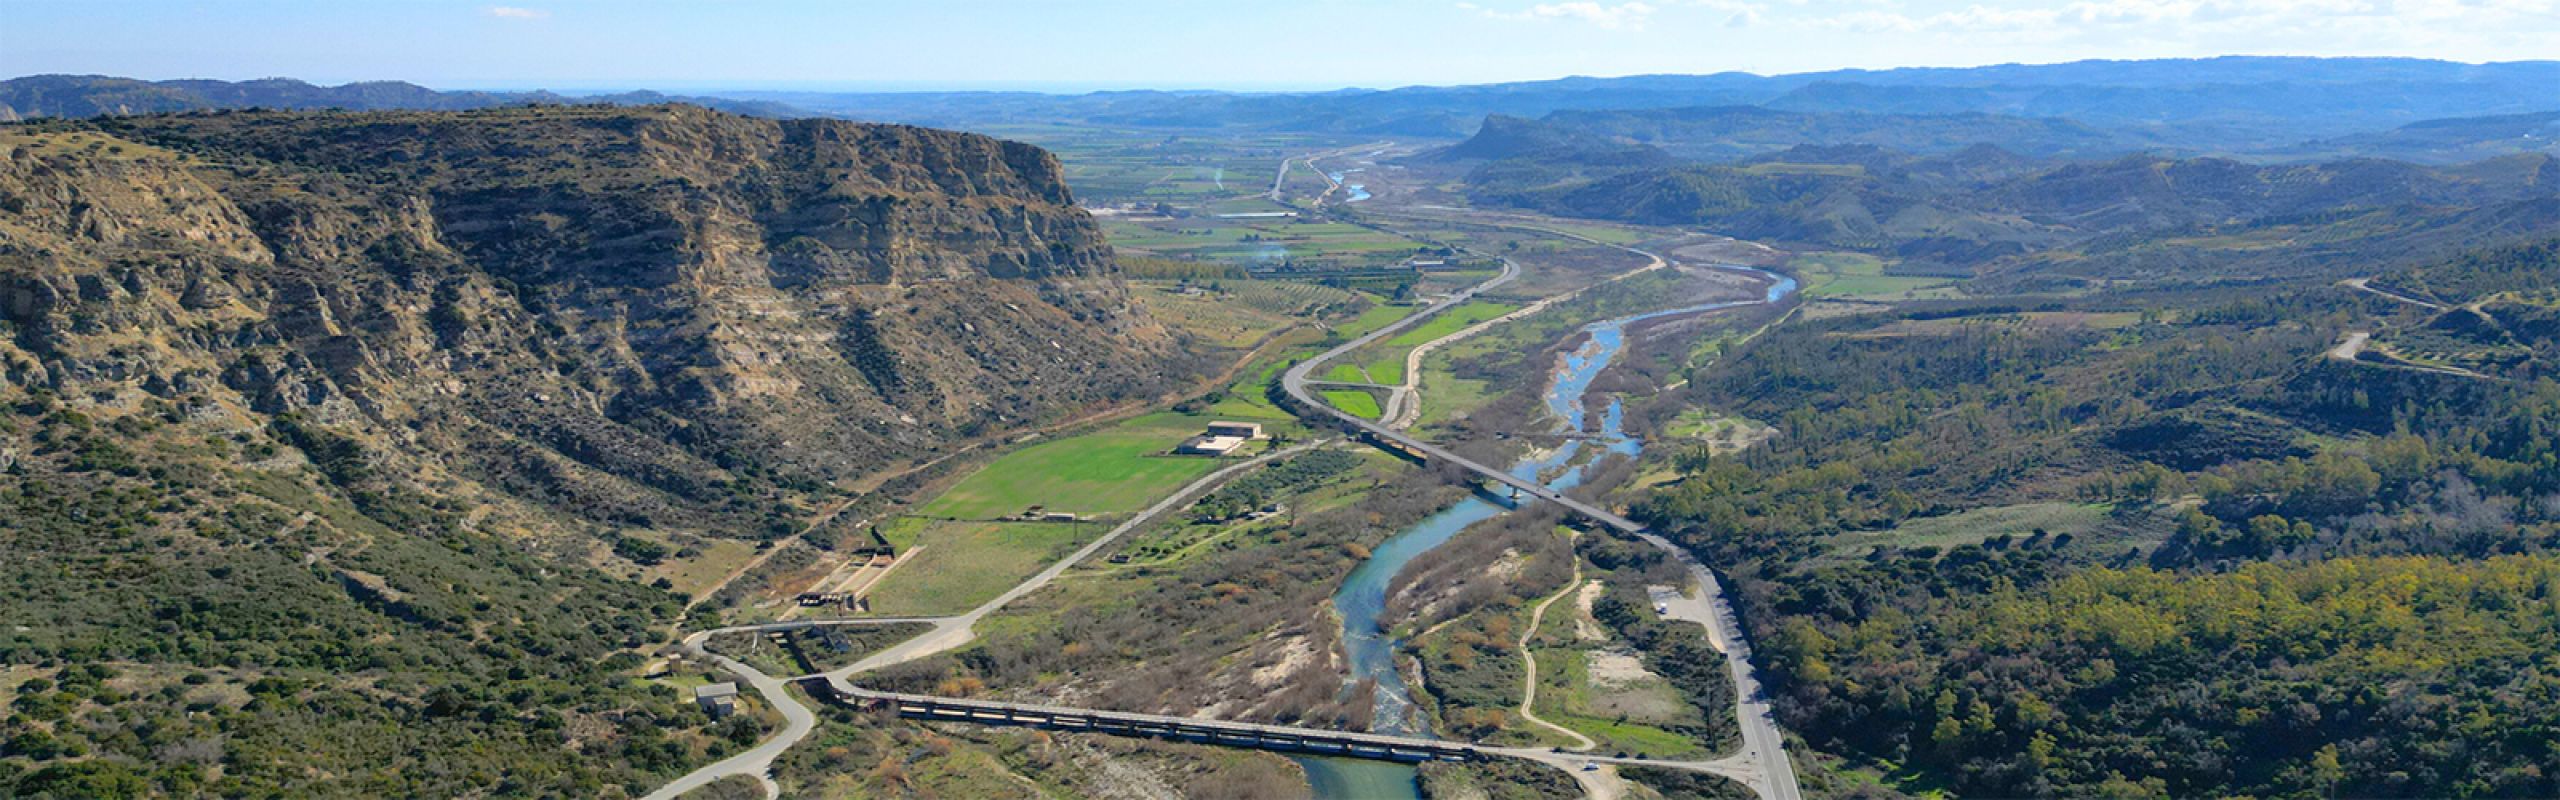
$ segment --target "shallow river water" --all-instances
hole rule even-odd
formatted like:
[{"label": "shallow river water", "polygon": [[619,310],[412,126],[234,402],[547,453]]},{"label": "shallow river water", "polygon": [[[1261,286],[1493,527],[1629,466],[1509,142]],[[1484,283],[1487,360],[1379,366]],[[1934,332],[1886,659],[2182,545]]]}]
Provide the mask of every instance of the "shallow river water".
[{"label": "shallow river water", "polygon": [[[1454,537],[1467,527],[1507,512],[1512,506],[1480,495],[1468,497],[1382,542],[1349,576],[1331,599],[1340,617],[1353,680],[1376,679],[1372,732],[1431,737],[1427,721],[1420,719],[1408,687],[1395,663],[1397,640],[1380,626],[1388,587],[1409,561]],[[1575,463],[1586,443],[1602,446],[1607,451],[1633,456],[1641,452],[1641,443],[1622,434],[1622,407],[1614,399],[1605,409],[1596,432],[1587,428],[1585,396],[1592,382],[1624,348],[1625,327],[1657,318],[1729,308],[1744,303],[1726,302],[1662,310],[1591,323],[1580,330],[1589,334],[1581,348],[1565,355],[1554,371],[1544,402],[1561,433],[1597,433],[1597,440],[1569,440],[1556,450],[1533,454],[1509,469],[1513,475],[1531,479]],[[1325,800],[1404,800],[1419,797],[1416,769],[1409,765],[1351,759],[1306,757],[1298,759],[1309,775],[1315,797]],[[1775,303],[1794,291],[1797,284],[1792,278],[1736,267],[1728,267],[1772,278],[1765,300]],[[1580,484],[1584,467],[1575,464],[1547,483],[1560,490]]]}]

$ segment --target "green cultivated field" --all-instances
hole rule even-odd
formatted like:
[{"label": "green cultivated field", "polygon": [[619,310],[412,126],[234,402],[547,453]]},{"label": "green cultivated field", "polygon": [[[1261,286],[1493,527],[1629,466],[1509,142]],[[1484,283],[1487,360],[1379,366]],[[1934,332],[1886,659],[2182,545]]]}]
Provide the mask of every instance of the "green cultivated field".
[{"label": "green cultivated field", "polygon": [[1806,297],[1822,298],[1826,297],[1878,301],[1962,297],[1949,278],[1890,276],[1885,274],[1886,262],[1871,255],[1847,253],[1810,253],[1796,256],[1787,263],[1800,279]]},{"label": "green cultivated field", "polygon": [[1173,219],[1154,217],[1107,217],[1102,220],[1107,236],[1116,248],[1166,257],[1245,264],[1269,262],[1319,260],[1345,267],[1375,268],[1396,265],[1423,245],[1417,242],[1356,225],[1304,217],[1221,217],[1216,214],[1290,213],[1297,210],[1265,201],[1225,201],[1195,216]]},{"label": "green cultivated field", "polygon": [[962,613],[1006,591],[1092,538],[1108,530],[1108,523],[957,522],[906,517],[895,520],[882,531],[904,553],[913,553],[911,561],[899,565],[869,593],[873,613],[890,617]]},{"label": "green cultivated field", "polygon": [[1059,155],[1068,182],[1081,198],[1100,203],[1165,202],[1181,206],[1218,203],[1267,191],[1281,158],[1325,147],[1329,141],[1298,134],[1223,134],[1213,137],[1168,137],[1161,131],[1046,124],[982,126],[976,131],[1038,145]]},{"label": "green cultivated field", "polygon": [[1419,385],[1421,414],[1416,424],[1427,428],[1451,422],[1458,414],[1479,408],[1492,399],[1495,389],[1490,381],[1457,377],[1445,363],[1426,362]]},{"label": "green cultivated field", "polygon": [[1654,234],[1641,229],[1597,223],[1576,222],[1558,219],[1540,220],[1532,229],[1542,229],[1563,232],[1614,245],[1633,245]]},{"label": "green cultivated field", "polygon": [[1399,384],[1403,382],[1406,355],[1414,348],[1467,327],[1511,312],[1520,306],[1487,301],[1473,301],[1435,316],[1381,343],[1365,367],[1369,376],[1381,384]]},{"label": "green cultivated field", "polygon": [[1327,402],[1342,410],[1361,417],[1374,420],[1380,418],[1383,412],[1375,396],[1366,390],[1357,389],[1323,390],[1322,395]]},{"label": "green cultivated field", "polygon": [[1186,438],[1199,433],[1211,418],[1158,412],[1091,433],[1035,444],[1005,455],[964,480],[916,512],[929,518],[990,519],[1017,514],[1033,504],[1052,510],[1090,515],[1131,514],[1184,484],[1214,470],[1221,462],[1213,458],[1163,455]]},{"label": "green cultivated field", "polygon": [[[1242,371],[1238,379],[1225,389],[1223,398],[1206,408],[1206,413],[1215,419],[1262,422],[1267,432],[1295,435],[1300,429],[1294,416],[1275,405],[1268,399],[1266,392],[1278,374],[1290,361],[1286,358],[1267,355],[1252,368]],[[1284,335],[1274,346],[1273,353],[1287,353],[1293,348],[1310,346],[1321,338],[1311,329],[1300,329]]]},{"label": "green cultivated field", "polygon": [[1412,314],[1419,309],[1414,306],[1380,304],[1364,311],[1352,321],[1336,326],[1335,331],[1342,339],[1353,339],[1383,327]]}]

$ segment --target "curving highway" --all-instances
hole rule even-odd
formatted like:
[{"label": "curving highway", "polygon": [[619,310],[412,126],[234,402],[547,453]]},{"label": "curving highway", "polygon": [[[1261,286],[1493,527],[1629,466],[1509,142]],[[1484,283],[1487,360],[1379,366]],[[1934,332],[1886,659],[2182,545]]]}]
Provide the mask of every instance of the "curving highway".
[{"label": "curving highway", "polygon": [[[1474,461],[1395,429],[1334,408],[1310,392],[1311,376],[1321,364],[1396,334],[1519,277],[1519,266],[1504,258],[1502,273],[1404,318],[1293,366],[1282,375],[1283,389],[1304,414],[1321,414],[1344,428],[1445,461],[1619,531],[1639,537],[1687,566],[1695,593],[1671,593],[1666,616],[1700,623],[1725,656],[1738,692],[1736,704],[1744,739],[1742,752],[1717,760],[1666,761],[1466,744],[1468,752],[1536,761],[1565,770],[1595,796],[1615,795],[1615,782],[1594,779],[1585,766],[1638,765],[1714,773],[1751,785],[1763,800],[1802,800],[1783,743],[1749,663],[1750,650],[1714,576],[1683,549],[1629,519],[1536,482]],[[667,800],[737,774],[758,780],[769,799],[780,793],[768,774],[772,761],[815,729],[815,715],[788,693],[784,682],[701,647],[713,633],[784,630],[816,626],[921,623],[933,629],[843,668],[797,679],[822,678],[841,696],[871,694],[850,682],[856,675],[950,651],[973,641],[975,623],[1015,600],[1041,588],[1110,543],[1203,492],[1259,465],[1328,443],[1318,439],[1223,468],[1170,495],[1008,591],[965,614],[943,617],[870,618],[747,625],[696,633],[684,639],[683,648],[744,679],[785,716],[785,729],[759,746],[684,776],[648,795],[649,800]],[[1444,337],[1458,338],[1551,304],[1562,296]],[[1418,409],[1418,390],[1404,387],[1401,405]],[[1632,248],[1621,248],[1651,258],[1648,270],[1665,266],[1660,256]],[[1408,413],[1391,421],[1409,423]]]},{"label": "curving highway", "polygon": [[[1283,374],[1283,389],[1303,413],[1321,414],[1349,430],[1422,453],[1432,460],[1455,464],[1479,476],[1518,489],[1523,494],[1554,503],[1588,519],[1642,539],[1687,567],[1701,612],[1676,617],[1701,623],[1725,655],[1729,672],[1737,690],[1736,709],[1744,743],[1741,753],[1711,762],[1680,763],[1550,755],[1536,760],[1563,765],[1568,761],[1632,763],[1690,768],[1723,774],[1752,786],[1763,800],[1801,800],[1801,792],[1772,713],[1749,661],[1750,649],[1738,621],[1713,574],[1683,548],[1612,511],[1573,498],[1533,480],[1512,476],[1509,471],[1476,462],[1382,424],[1337,409],[1309,392],[1313,374],[1326,363],[1395,334],[1518,277],[1518,266],[1506,257],[1501,274],[1384,327],[1297,364]],[[1632,247],[1618,248],[1650,258],[1649,270],[1665,265],[1661,256]],[[1590,783],[1576,771],[1576,780]],[[1765,303],[1764,299],[1736,305]]]},{"label": "curving highway", "polygon": [[710,659],[724,670],[745,680],[784,715],[787,724],[779,734],[751,749],[681,777],[646,796],[645,800],[670,800],[732,775],[751,777],[763,786],[767,798],[779,797],[779,788],[769,776],[772,761],[814,730],[814,714],[789,694],[784,683],[738,661],[707,651],[702,644],[717,633],[783,630],[819,626],[920,623],[933,625],[933,629],[838,670],[805,677],[823,677],[840,692],[860,691],[848,681],[854,675],[939,654],[963,646],[974,639],[974,624],[1000,608],[1049,584],[1069,569],[1126,534],[1244,472],[1278,459],[1330,444],[1330,440],[1316,439],[1230,465],[1188,484],[1001,595],[964,614],[945,617],[888,617],[743,625],[693,633],[681,645],[688,653]]},{"label": "curving highway", "polygon": [[1470,460],[1439,446],[1405,434],[1387,426],[1341,410],[1322,401],[1309,388],[1314,370],[1332,359],[1397,334],[1434,315],[1473,299],[1479,293],[1517,278],[1518,265],[1505,258],[1502,272],[1488,281],[1453,294],[1420,311],[1293,366],[1283,374],[1283,389],[1304,412],[1325,415],[1341,426],[1378,440],[1387,441],[1426,455],[1431,461],[1452,463],[1488,479],[1514,488],[1521,494],[1557,504],[1581,516],[1620,531],[1634,533],[1644,530],[1643,526],[1606,509],[1570,497],[1542,483],[1512,475],[1507,471]]}]

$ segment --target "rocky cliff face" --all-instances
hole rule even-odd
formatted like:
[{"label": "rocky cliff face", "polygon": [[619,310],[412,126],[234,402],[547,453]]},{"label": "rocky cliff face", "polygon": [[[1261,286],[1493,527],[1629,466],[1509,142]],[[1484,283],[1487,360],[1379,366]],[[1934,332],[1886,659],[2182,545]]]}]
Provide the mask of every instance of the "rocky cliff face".
[{"label": "rocky cliff face", "polygon": [[680,105],[631,109],[541,108],[445,113],[244,113],[145,117],[0,129],[0,372],[11,395],[40,396],[106,416],[161,406],[212,431],[324,430],[358,443],[364,460],[416,483],[459,485],[606,522],[720,526],[757,491],[857,479],[964,437],[1162,391],[1187,367],[1170,335],[1130,307],[1098,228],[1074,206],[1053,158],[1032,146],[924,129],[827,121],[750,119]]}]

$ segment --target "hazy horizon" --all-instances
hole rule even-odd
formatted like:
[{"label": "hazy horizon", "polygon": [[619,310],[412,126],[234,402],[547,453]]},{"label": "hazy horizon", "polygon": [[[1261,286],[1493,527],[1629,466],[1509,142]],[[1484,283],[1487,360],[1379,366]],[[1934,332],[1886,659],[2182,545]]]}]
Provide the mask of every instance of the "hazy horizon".
[{"label": "hazy horizon", "polygon": [[525,0],[342,5],[299,0],[263,0],[217,7],[146,0],[12,2],[10,25],[0,29],[0,74],[101,74],[152,79],[289,77],[320,83],[397,79],[437,88],[668,89],[871,91],[1185,89],[1290,91],[1513,82],[1563,77],[1746,72],[1767,75],[1820,71],[2256,55],[2425,58],[2472,63],[2549,59],[2560,30],[2560,0],[2380,0],[2352,5],[2271,0],[2095,0],[2060,6],[2002,0],[1815,3],[1786,0],[1482,0],[1325,0],[1279,7],[1126,0],[1068,5],[1009,0],[904,5],[773,2],[716,5]]},{"label": "hazy horizon", "polygon": [[1460,80],[1420,83],[1228,83],[1168,81],[1045,81],[1023,80],[949,81],[920,80],[756,80],[706,81],[690,79],[568,80],[555,81],[491,80],[428,81],[393,75],[339,79],[318,79],[302,75],[137,74],[104,72],[21,72],[0,74],[0,80],[50,74],[91,75],[152,81],[191,80],[245,81],[287,79],[325,86],[375,82],[405,82],[440,91],[549,92],[578,96],[637,91],[676,93],[762,92],[893,93],[1019,92],[1066,95],[1129,91],[1261,93],[1316,93],[1340,91],[1381,91],[1420,87],[1446,87],[1573,80],[1613,80],[1654,77],[1688,77],[1741,72],[1766,77],[1837,72],[1886,73],[1901,70],[1959,70],[2019,66],[2051,66],[2085,62],[2204,61],[2223,59],[2418,60],[2477,66],[2496,64],[2553,63],[2560,59],[2469,60],[2404,56],[2302,56],[2256,53],[2232,53],[2208,56],[2137,59],[2079,59],[2039,62],[2004,61],[1973,64],[1917,64],[1878,68],[1850,67],[1793,71],[1722,70],[1711,72],[1649,72],[1614,74],[1579,73],[1497,80]]}]

